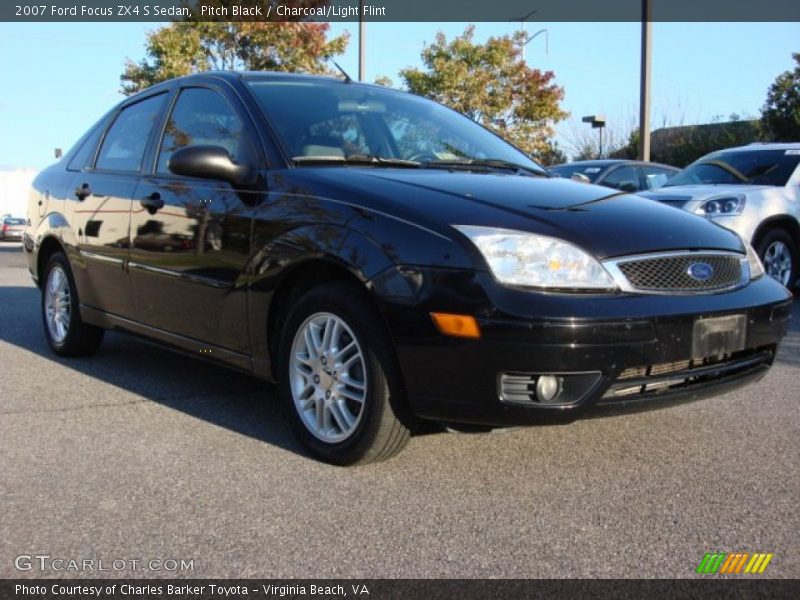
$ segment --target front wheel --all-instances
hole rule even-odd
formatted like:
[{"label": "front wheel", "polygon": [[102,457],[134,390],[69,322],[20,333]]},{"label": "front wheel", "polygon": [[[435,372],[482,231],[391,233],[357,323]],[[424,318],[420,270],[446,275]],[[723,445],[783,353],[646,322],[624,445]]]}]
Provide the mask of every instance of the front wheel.
[{"label": "front wheel", "polygon": [[300,439],[317,457],[334,464],[347,465],[380,461],[396,455],[406,444],[411,434],[399,417],[404,410],[400,380],[393,353],[380,319],[360,288],[352,284],[336,282],[315,287],[294,302],[286,318],[279,345],[280,393],[294,429]]},{"label": "front wheel", "polygon": [[797,279],[798,273],[798,266],[800,259],[797,245],[788,232],[783,229],[772,229],[765,234],[758,243],[757,252],[764,266],[765,273],[786,287],[790,289]]},{"label": "front wheel", "polygon": [[84,323],[80,317],[78,295],[70,267],[66,257],[63,253],[57,252],[51,256],[45,268],[42,292],[42,314],[46,338],[52,350],[61,356],[87,356],[95,353],[101,344],[104,333],[103,329]]}]

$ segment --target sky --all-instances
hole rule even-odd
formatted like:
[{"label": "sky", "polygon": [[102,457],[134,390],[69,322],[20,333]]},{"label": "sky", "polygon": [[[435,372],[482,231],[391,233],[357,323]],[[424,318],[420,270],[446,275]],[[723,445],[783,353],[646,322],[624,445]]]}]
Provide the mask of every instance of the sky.
[{"label": "sky", "polygon": [[[0,97],[0,169],[42,168],[53,161],[53,148],[68,149],[90,125],[121,99],[119,80],[126,58],[137,61],[144,57],[146,32],[160,26],[156,23],[5,23],[0,23],[0,56],[4,56],[2,93]],[[757,118],[769,86],[777,75],[793,67],[792,52],[800,51],[800,23],[654,23],[653,28],[652,127],[709,122],[732,113]],[[559,141],[563,147],[581,131],[583,115],[604,114],[609,130],[627,131],[638,122],[640,51],[640,25],[636,23],[539,23],[527,25],[529,33],[547,27],[547,35],[540,35],[525,48],[528,66],[554,71],[556,83],[566,90],[562,107],[571,113],[570,119],[557,127]],[[369,82],[384,74],[400,85],[399,69],[420,65],[420,50],[441,30],[450,38],[463,32],[467,23],[368,23],[366,35],[366,78]],[[357,23],[333,23],[330,34],[351,33],[349,49],[337,60],[354,78],[358,71]],[[476,41],[512,32],[517,23],[476,23]]]}]

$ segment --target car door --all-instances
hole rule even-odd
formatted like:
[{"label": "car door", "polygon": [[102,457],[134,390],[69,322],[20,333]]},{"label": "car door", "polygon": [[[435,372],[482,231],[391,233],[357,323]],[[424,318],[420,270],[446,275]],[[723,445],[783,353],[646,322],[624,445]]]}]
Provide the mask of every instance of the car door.
[{"label": "car door", "polygon": [[253,191],[234,189],[228,182],[179,176],[169,172],[168,163],[173,152],[184,147],[198,145],[222,146],[235,161],[259,161],[260,152],[251,135],[248,117],[235,95],[217,88],[191,86],[180,90],[168,115],[154,159],[152,173],[143,179],[132,207],[130,273],[137,320],[152,327],[243,354],[249,353],[249,339],[247,333],[246,295],[247,281],[245,270],[249,256],[251,220],[246,203]]},{"label": "car door", "polygon": [[614,168],[605,175],[598,183],[602,185],[626,192],[635,192],[641,189],[638,167],[631,165],[623,165]]},{"label": "car door", "polygon": [[131,201],[139,180],[148,143],[168,94],[162,92],[139,100],[120,109],[107,128],[101,128],[87,140],[68,167],[71,177],[69,200],[66,209],[75,236],[78,254],[71,258],[74,275],[82,303],[115,315],[130,317],[133,310],[131,299],[129,278],[125,268],[129,250],[129,234]]}]

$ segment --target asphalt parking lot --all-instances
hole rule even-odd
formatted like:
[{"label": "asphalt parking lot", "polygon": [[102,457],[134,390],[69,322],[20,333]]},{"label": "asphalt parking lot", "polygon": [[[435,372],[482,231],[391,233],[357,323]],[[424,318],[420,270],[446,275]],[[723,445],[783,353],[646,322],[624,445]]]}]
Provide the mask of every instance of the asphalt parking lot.
[{"label": "asphalt parking lot", "polygon": [[[281,577],[691,577],[706,551],[774,552],[765,577],[800,578],[800,307],[795,305],[793,327],[769,376],[758,384],[729,395],[661,410],[492,434],[429,434],[413,438],[404,453],[389,462],[353,469],[333,468],[310,459],[293,439],[276,405],[274,390],[265,383],[113,333],[94,359],[59,359],[48,351],[41,329],[38,293],[26,272],[19,244],[0,244],[0,577],[81,576],[80,572],[18,571],[13,563],[19,555],[128,561],[124,570],[105,572],[104,576]],[[131,570],[131,560],[193,559],[192,572]]]}]

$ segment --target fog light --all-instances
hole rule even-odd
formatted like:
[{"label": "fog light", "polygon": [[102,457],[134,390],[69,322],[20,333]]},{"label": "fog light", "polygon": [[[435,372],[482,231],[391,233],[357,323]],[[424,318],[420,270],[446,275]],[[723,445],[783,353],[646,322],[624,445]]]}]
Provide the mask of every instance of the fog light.
[{"label": "fog light", "polygon": [[561,390],[561,378],[553,375],[544,375],[539,377],[536,386],[536,397],[539,402],[548,403],[554,400]]}]

